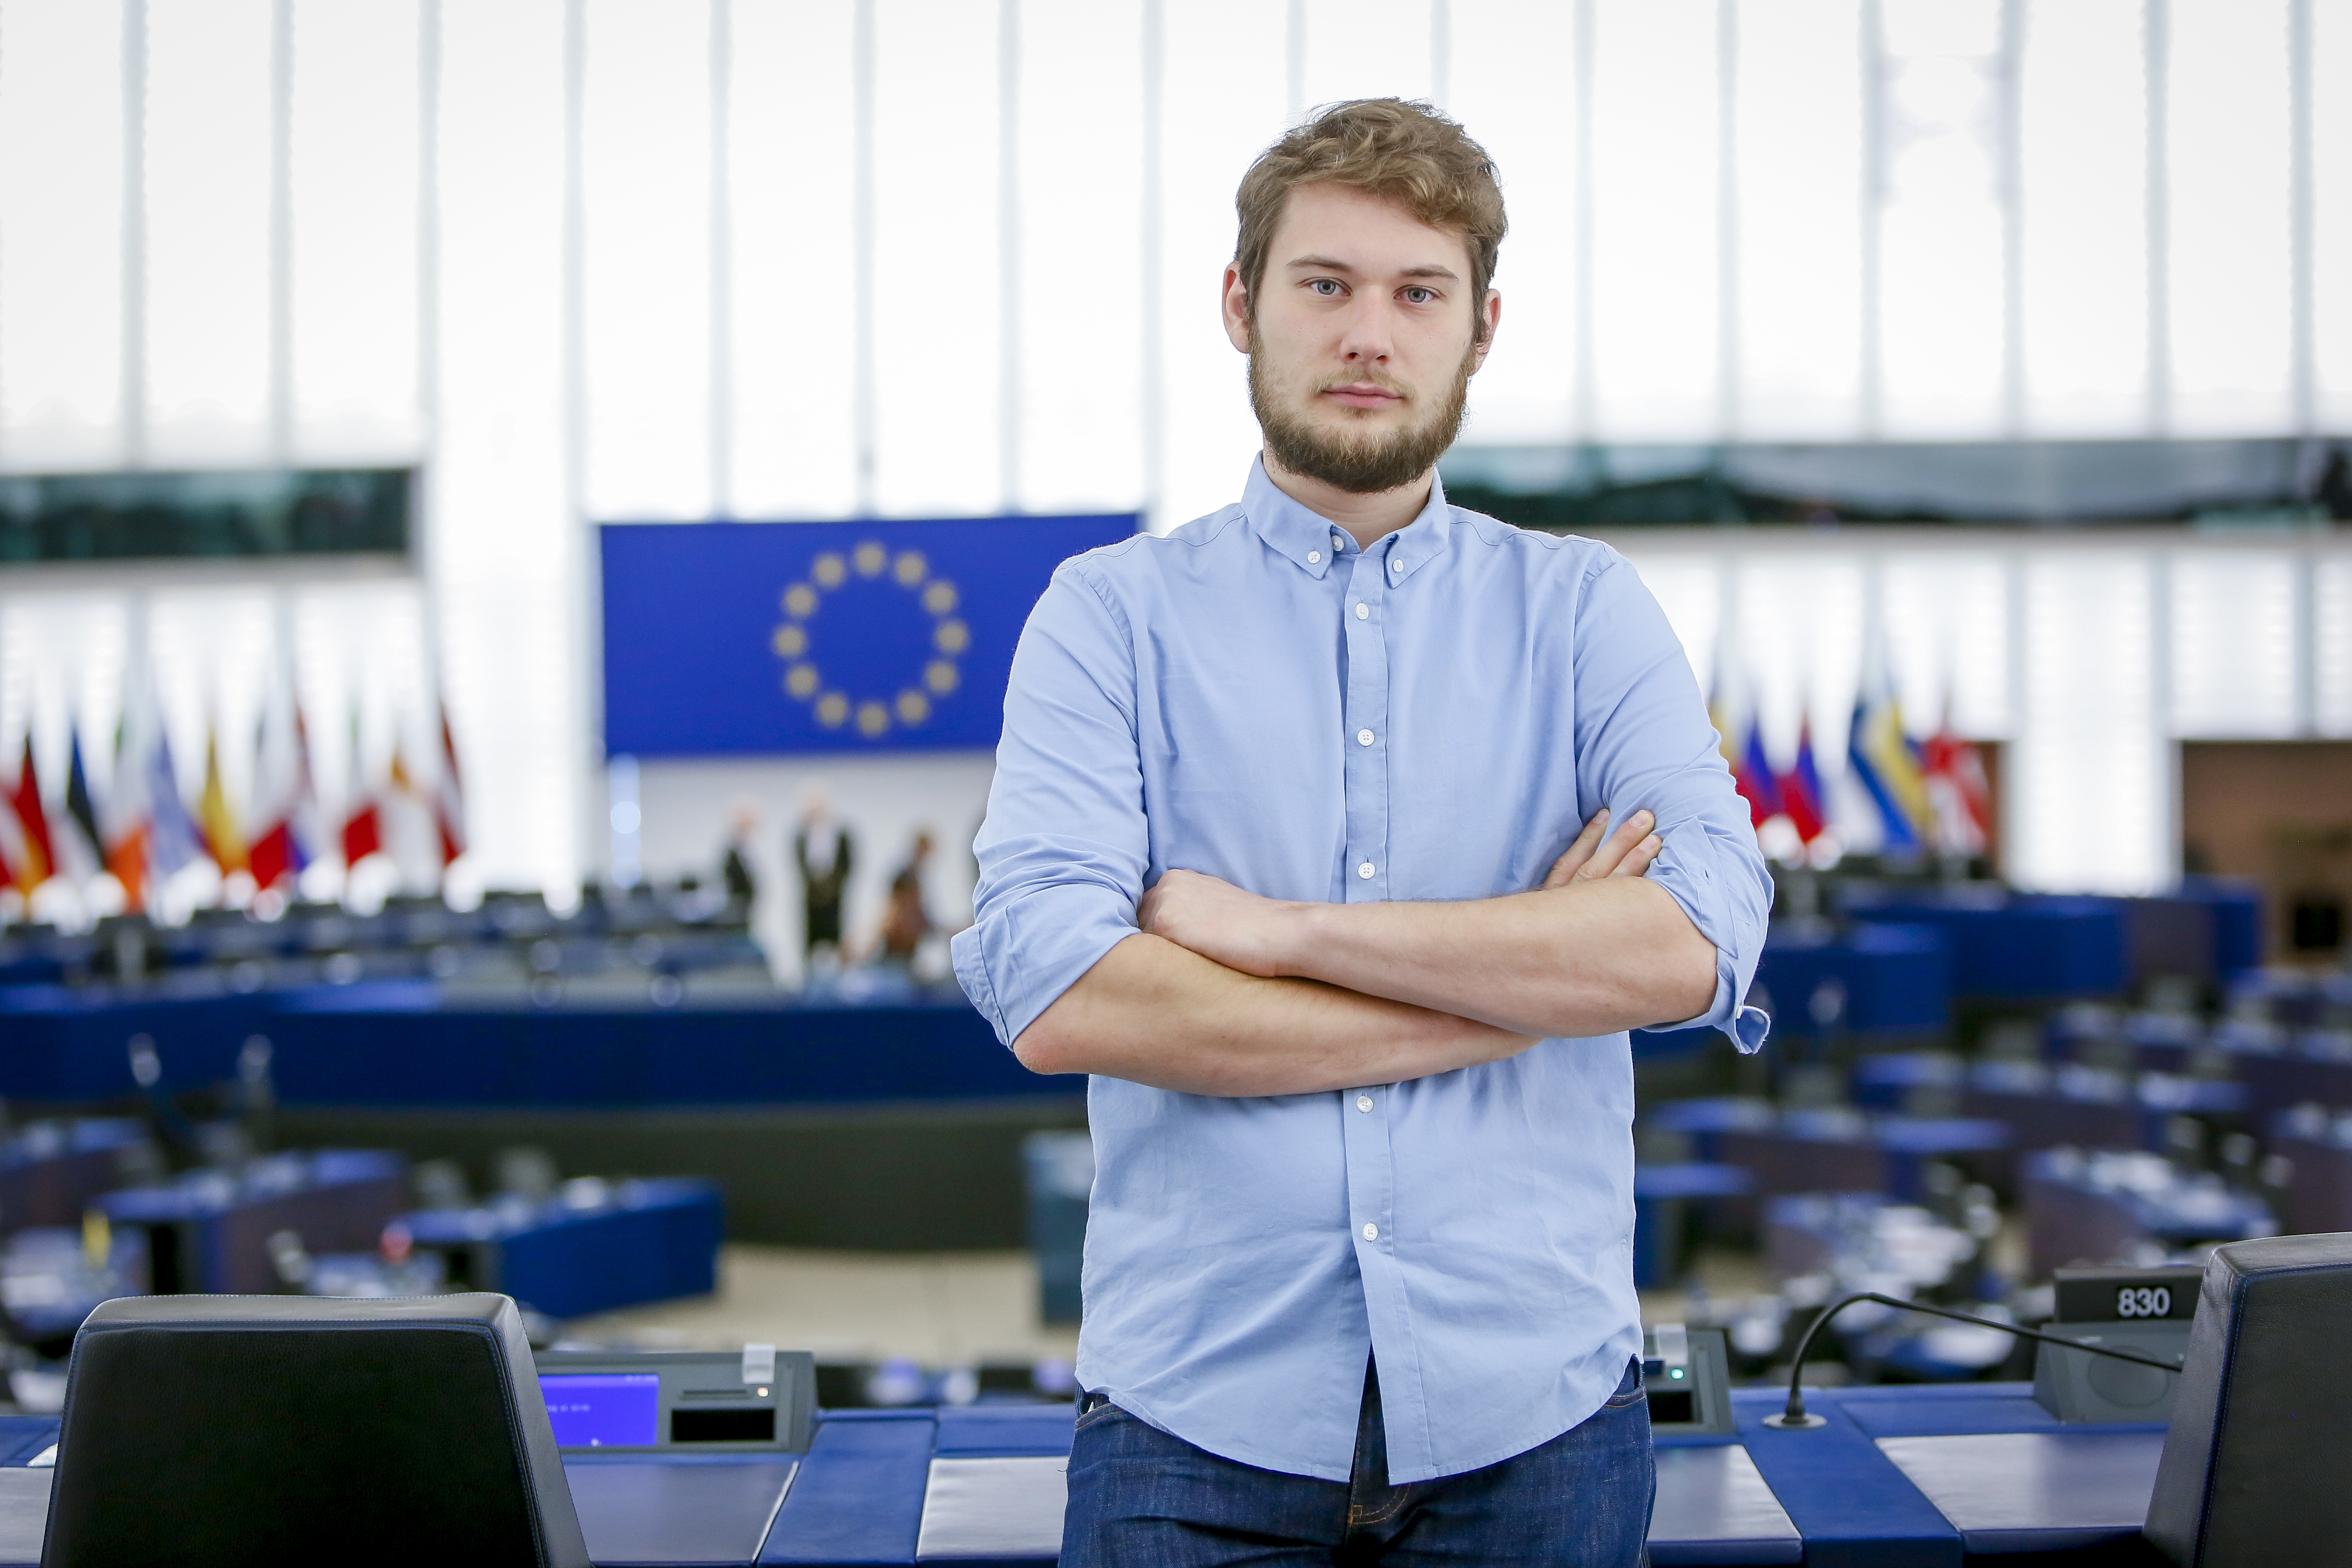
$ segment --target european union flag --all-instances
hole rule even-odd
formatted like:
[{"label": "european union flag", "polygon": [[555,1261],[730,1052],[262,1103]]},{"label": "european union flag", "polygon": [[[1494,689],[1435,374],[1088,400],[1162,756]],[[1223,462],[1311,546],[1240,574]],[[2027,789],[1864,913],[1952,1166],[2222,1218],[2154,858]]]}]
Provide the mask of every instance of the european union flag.
[{"label": "european union flag", "polygon": [[1135,514],[843,523],[608,524],[602,531],[605,745],[608,754],[678,755],[992,747],[998,742],[1011,658],[1027,615],[1062,560],[1135,532]]}]

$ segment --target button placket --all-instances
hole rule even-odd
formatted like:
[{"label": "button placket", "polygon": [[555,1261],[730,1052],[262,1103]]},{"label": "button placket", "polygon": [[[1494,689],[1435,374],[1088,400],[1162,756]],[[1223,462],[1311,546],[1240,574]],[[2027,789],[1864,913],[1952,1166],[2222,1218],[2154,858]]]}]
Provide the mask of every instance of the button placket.
[{"label": "button placket", "polygon": [[1374,901],[1390,897],[1387,871],[1388,780],[1385,748],[1378,743],[1387,732],[1389,675],[1383,621],[1371,611],[1384,585],[1386,572],[1380,557],[1358,552],[1335,559],[1334,567],[1346,569],[1341,597],[1347,659],[1343,774],[1346,833],[1342,901]]}]

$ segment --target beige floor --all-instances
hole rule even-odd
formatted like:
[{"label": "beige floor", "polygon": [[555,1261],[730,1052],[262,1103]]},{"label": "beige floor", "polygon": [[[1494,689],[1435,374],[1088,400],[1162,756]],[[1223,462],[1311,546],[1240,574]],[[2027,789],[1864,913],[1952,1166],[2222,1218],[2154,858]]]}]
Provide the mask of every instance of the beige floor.
[{"label": "beige floor", "polygon": [[729,1349],[751,1341],[815,1352],[824,1361],[872,1362],[901,1356],[932,1367],[1027,1363],[1075,1355],[1076,1328],[1039,1322],[1035,1268],[1027,1252],[893,1255],[822,1251],[735,1244],[722,1249],[719,1289],[713,1296],[579,1320],[566,1325],[566,1342],[652,1349]]}]

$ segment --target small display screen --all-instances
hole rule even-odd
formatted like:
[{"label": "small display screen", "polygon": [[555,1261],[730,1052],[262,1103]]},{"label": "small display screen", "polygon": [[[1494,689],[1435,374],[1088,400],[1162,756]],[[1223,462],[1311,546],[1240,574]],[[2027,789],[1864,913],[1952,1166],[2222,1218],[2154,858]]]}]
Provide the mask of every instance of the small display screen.
[{"label": "small display screen", "polygon": [[660,1375],[650,1373],[570,1373],[541,1376],[541,1387],[558,1447],[652,1447],[658,1443]]}]

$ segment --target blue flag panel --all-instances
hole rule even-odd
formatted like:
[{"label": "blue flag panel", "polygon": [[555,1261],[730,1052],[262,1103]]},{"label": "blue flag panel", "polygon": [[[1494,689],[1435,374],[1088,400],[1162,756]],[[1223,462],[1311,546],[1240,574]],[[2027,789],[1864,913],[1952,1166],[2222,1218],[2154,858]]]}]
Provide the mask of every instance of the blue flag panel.
[{"label": "blue flag panel", "polygon": [[1011,657],[1027,615],[1062,560],[1135,532],[1135,514],[840,523],[607,524],[602,528],[605,746],[608,754],[678,755],[992,747],[998,742]]}]

